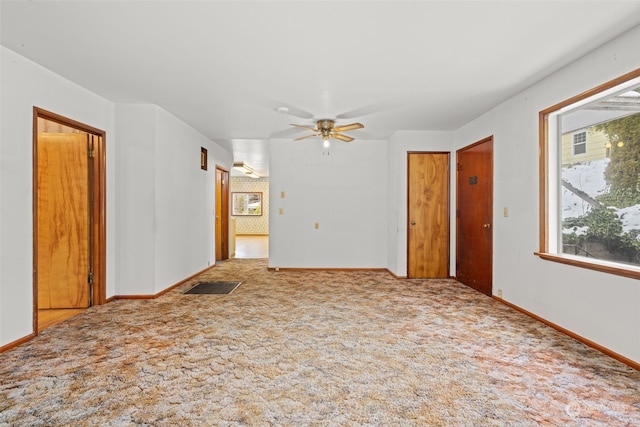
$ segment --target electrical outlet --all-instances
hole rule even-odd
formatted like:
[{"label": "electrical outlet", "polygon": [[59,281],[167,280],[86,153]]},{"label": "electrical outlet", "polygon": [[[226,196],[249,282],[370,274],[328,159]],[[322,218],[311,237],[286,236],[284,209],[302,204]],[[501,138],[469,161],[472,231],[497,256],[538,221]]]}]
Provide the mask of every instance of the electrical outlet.
[{"label": "electrical outlet", "polygon": [[497,297],[499,298],[503,298],[503,294],[502,289],[498,289],[497,292]]},{"label": "electrical outlet", "polygon": [[284,209],[283,208],[279,208],[279,213],[281,216],[284,212]]},{"label": "electrical outlet", "polygon": [[503,215],[504,217],[508,217],[509,216],[509,212],[508,207],[504,207],[503,210]]}]

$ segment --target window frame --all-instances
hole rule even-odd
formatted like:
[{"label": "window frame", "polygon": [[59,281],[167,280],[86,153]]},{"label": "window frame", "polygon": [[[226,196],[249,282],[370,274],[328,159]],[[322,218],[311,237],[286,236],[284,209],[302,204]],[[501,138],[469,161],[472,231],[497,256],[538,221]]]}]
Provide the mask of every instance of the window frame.
[{"label": "window frame", "polygon": [[[549,130],[555,130],[556,125],[549,122],[549,117],[557,114],[562,110],[577,104],[590,102],[593,97],[605,97],[607,91],[613,92],[617,87],[636,79],[640,78],[640,67],[621,76],[547,108],[539,112],[539,199],[540,203],[539,222],[539,251],[534,254],[545,260],[636,279],[640,279],[640,266],[634,266],[598,259],[579,257],[557,251],[558,241],[551,242],[551,234],[556,235],[559,226],[556,219],[550,218],[550,211],[557,208],[559,203],[557,195],[559,175],[557,153],[556,147],[549,147]],[[552,195],[550,188],[552,184],[556,187]]]}]

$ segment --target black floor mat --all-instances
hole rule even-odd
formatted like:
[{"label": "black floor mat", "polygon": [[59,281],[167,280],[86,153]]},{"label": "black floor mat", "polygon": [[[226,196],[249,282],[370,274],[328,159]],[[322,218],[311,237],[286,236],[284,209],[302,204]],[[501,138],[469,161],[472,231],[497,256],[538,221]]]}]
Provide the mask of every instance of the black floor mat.
[{"label": "black floor mat", "polygon": [[240,285],[241,282],[200,282],[194,286],[183,293],[184,294],[229,294]]}]

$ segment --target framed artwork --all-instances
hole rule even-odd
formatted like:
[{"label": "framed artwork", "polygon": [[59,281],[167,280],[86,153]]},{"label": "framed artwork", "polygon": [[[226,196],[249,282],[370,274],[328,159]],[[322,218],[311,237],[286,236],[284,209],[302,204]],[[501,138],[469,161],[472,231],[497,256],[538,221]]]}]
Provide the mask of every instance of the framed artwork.
[{"label": "framed artwork", "polygon": [[262,192],[232,192],[232,216],[262,216]]},{"label": "framed artwork", "polygon": [[208,168],[208,164],[207,166],[208,160],[207,148],[201,147],[201,169],[203,170],[207,170]]}]

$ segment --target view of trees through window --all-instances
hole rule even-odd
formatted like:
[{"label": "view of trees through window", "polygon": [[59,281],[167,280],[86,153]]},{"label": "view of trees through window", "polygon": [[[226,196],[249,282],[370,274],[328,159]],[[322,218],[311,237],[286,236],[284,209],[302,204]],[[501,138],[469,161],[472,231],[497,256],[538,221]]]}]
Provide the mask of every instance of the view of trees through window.
[{"label": "view of trees through window", "polygon": [[[563,253],[635,265],[640,265],[640,86],[562,114],[560,118],[561,152],[561,218],[562,222],[561,245]],[[585,146],[576,151],[575,141],[584,142]]]}]

